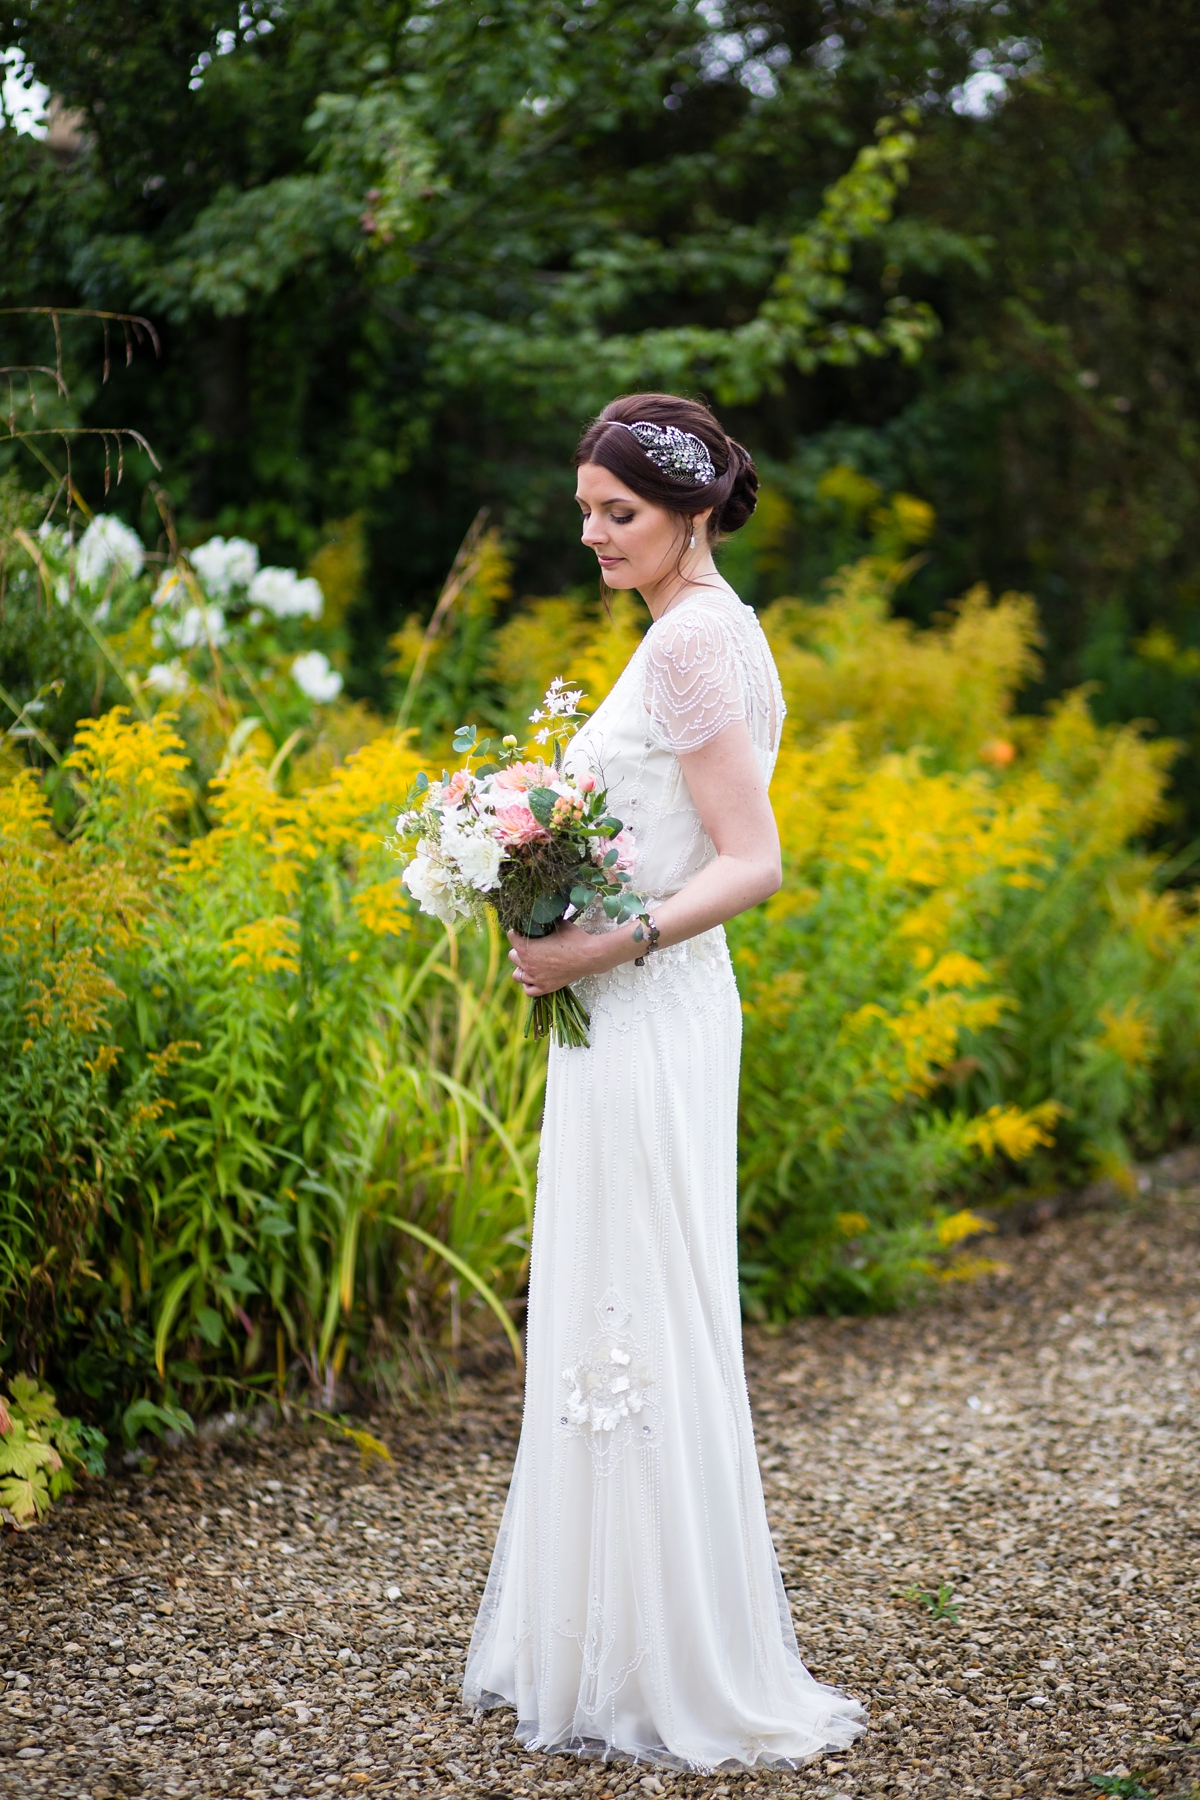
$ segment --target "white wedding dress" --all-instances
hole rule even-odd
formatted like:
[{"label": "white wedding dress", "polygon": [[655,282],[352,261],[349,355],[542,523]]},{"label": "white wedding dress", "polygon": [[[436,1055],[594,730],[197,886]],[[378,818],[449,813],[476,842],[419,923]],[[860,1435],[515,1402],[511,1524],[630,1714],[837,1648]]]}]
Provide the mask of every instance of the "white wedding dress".
[{"label": "white wedding dress", "polygon": [[[523,1427],[513,1478],[467,1661],[463,1698],[478,1707],[514,1706],[518,1740],[530,1749],[637,1759],[691,1769],[792,1764],[850,1743],[863,1729],[860,1705],[810,1676],[801,1662],[765,1513],[742,1361],[736,1251],[736,1132],[741,1009],[722,929],[718,929],[576,985],[591,1014],[590,1049],[551,1048],[539,1173],[528,1311],[528,1359]],[[611,811],[637,834],[636,890],[659,901],[676,892],[715,856],[684,781],[677,755],[703,746],[734,720],[746,720],[767,779],[778,748],[783,706],[777,674],[756,616],[722,585],[692,590],[651,627],[613,690],[572,742],[567,760],[608,787]]]}]

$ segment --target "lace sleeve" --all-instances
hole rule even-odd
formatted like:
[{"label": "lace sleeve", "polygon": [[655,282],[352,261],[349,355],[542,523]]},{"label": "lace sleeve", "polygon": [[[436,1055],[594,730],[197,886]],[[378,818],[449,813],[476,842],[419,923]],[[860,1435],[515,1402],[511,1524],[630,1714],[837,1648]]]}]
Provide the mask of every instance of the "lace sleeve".
[{"label": "lace sleeve", "polygon": [[678,755],[702,748],[730,724],[747,718],[738,648],[730,626],[712,611],[693,604],[656,627],[648,648],[646,701],[652,739]]}]

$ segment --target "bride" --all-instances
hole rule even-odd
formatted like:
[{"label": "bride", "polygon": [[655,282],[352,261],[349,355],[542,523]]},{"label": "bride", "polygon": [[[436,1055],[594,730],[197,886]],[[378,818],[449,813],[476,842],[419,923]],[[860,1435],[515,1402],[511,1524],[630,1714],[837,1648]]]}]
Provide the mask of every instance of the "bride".
[{"label": "bride", "polygon": [[465,1670],[464,1701],[477,1707],[514,1706],[518,1741],[530,1749],[636,1759],[688,1769],[794,1764],[850,1742],[864,1729],[859,1703],[814,1679],[802,1665],[766,1518],[743,1370],[736,1262],[736,1131],[741,1009],[721,924],[776,892],[781,880],[779,844],[767,793],[784,715],[778,676],[758,622],[716,571],[712,547],[753,513],[758,480],[750,457],[699,403],[644,393],[612,402],[584,434],[576,458],[584,544],[594,551],[608,589],[638,589],[653,621],[615,687],[571,743],[567,763],[608,787],[610,810],[635,833],[635,891],[651,897],[643,936],[590,915],[538,941],[512,935],[515,976],[530,997],[572,984],[591,1014],[590,1048],[551,1048],[532,1252],[525,1415],[513,1479]]}]

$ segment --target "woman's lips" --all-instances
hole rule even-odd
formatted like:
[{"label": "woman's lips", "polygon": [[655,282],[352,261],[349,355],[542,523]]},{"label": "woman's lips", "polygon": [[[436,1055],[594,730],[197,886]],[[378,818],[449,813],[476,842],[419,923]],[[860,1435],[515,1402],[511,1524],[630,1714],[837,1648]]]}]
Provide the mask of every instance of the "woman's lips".
[{"label": "woman's lips", "polygon": [[615,566],[623,558],[598,555],[598,560],[602,566],[607,567]]}]

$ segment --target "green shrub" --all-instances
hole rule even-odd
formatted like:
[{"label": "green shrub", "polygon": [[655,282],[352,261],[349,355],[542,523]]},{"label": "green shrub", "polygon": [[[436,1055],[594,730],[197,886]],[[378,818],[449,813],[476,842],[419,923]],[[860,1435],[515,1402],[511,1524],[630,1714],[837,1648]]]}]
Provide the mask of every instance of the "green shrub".
[{"label": "green shrub", "polygon": [[106,1439],[100,1431],[59,1413],[54,1392],[30,1377],[18,1374],[10,1381],[8,1403],[0,1395],[0,1518],[21,1530],[41,1519],[63,1493],[73,1491],[78,1475],[103,1476]]}]

